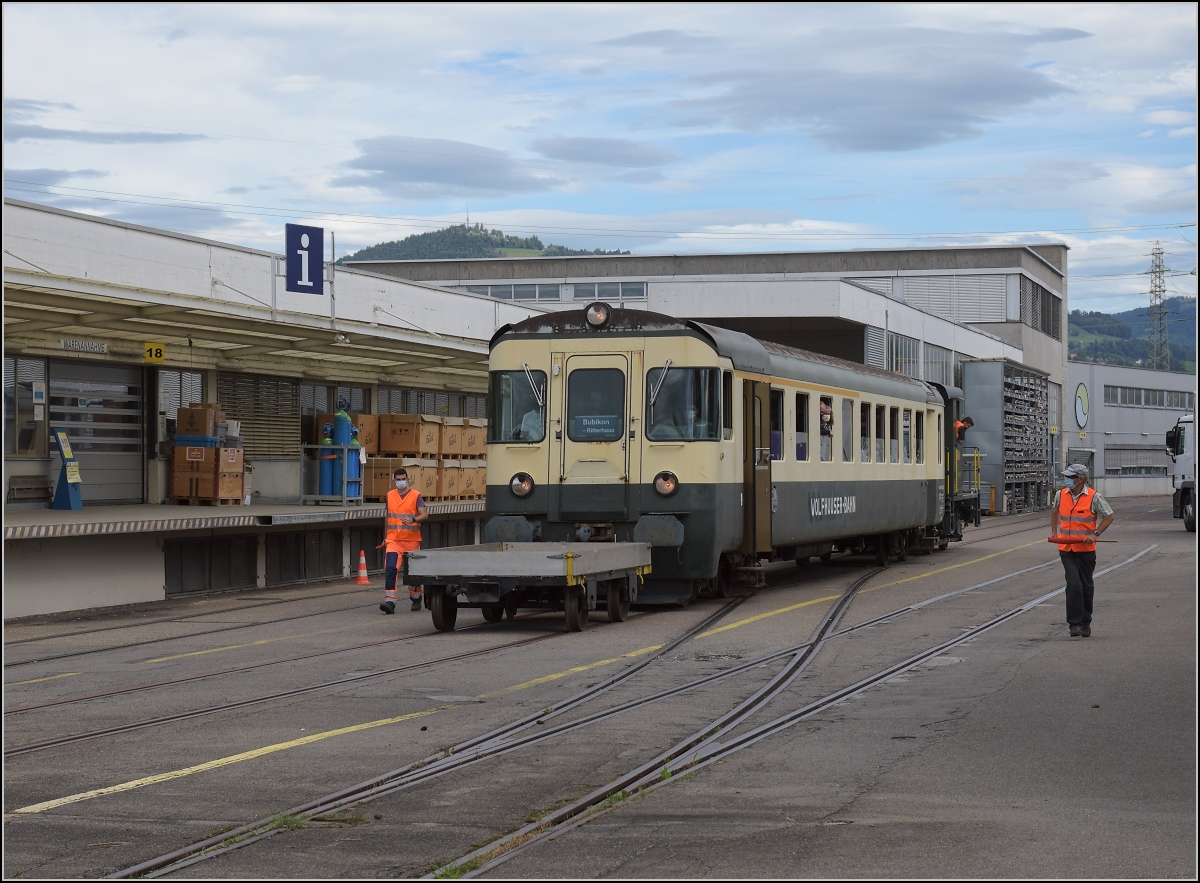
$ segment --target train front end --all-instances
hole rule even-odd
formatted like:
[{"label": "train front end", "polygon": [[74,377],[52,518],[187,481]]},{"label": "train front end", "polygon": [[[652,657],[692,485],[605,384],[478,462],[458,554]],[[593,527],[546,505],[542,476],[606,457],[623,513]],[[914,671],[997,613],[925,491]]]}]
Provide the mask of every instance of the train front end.
[{"label": "train front end", "polygon": [[711,344],[685,323],[661,315],[595,303],[579,310],[552,313],[501,329],[493,339],[490,360],[486,542],[646,542],[652,546],[652,575],[638,596],[641,603],[675,603],[690,600],[698,586],[714,576],[723,543],[718,540],[717,514],[730,503],[720,493],[720,464],[727,458],[731,482],[735,457],[722,457],[721,364]]}]

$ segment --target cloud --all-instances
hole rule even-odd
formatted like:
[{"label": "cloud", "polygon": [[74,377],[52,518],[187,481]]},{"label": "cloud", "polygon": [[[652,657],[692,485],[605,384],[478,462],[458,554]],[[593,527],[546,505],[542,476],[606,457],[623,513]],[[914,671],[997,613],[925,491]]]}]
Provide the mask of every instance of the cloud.
[{"label": "cloud", "polygon": [[59,109],[76,109],[74,104],[62,102],[53,102],[28,99],[15,99],[5,98],[3,104],[3,117],[6,124],[12,121],[31,119],[47,112]]},{"label": "cloud", "polygon": [[6,185],[10,183],[21,184],[31,184],[49,186],[60,184],[68,180],[81,178],[91,179],[105,177],[108,173],[93,169],[70,170],[41,168],[21,169],[4,169],[3,177]]},{"label": "cloud", "polygon": [[1162,110],[1148,113],[1145,118],[1147,123],[1169,126],[1184,125],[1195,121],[1195,113],[1173,110]]},{"label": "cloud", "polygon": [[1191,126],[1170,130],[1168,133],[1168,137],[1176,137],[1195,136],[1197,131],[1196,126]]},{"label": "cloud", "polygon": [[588,137],[560,137],[541,139],[533,142],[532,148],[546,157],[557,160],[630,168],[647,168],[669,164],[680,159],[679,155],[669,149],[650,144],[623,139]]},{"label": "cloud", "polygon": [[1042,42],[1080,39],[1088,34],[1074,29],[1050,29],[1031,34],[974,34],[919,28],[859,29],[815,33],[793,49],[792,56],[806,59],[804,68],[787,63],[692,76],[682,85],[698,95],[666,102],[660,113],[670,124],[692,127],[731,126],[749,131],[779,127],[799,129],[833,150],[853,152],[903,152],[981,136],[986,125],[1033,103],[1070,91],[1044,73],[1021,65],[1019,51]]},{"label": "cloud", "polygon": [[207,140],[207,136],[198,134],[138,132],[104,132],[92,130],[54,129],[38,125],[18,123],[9,123],[4,126],[4,141],[9,143],[25,140],[39,140],[72,141],[100,144],[164,143],[187,142]]},{"label": "cloud", "polygon": [[673,29],[664,29],[634,33],[623,37],[599,41],[595,45],[614,47],[648,49],[659,49],[666,52],[679,53],[699,51],[712,48],[720,42],[719,38],[698,32]]},{"label": "cloud", "polygon": [[565,188],[570,183],[567,179],[528,166],[502,151],[460,141],[402,136],[381,136],[357,141],[361,155],[341,165],[352,172],[335,177],[330,183],[336,187],[365,187],[390,196],[433,198],[458,196],[495,197],[516,194],[541,193]]}]

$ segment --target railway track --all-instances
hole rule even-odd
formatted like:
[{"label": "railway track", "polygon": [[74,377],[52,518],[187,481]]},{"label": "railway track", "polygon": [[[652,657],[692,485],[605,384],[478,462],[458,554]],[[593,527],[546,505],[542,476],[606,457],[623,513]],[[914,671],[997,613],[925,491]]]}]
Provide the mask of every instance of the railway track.
[{"label": "railway track", "polygon": [[[585,716],[555,724],[554,721],[636,673],[633,667],[544,711],[453,746],[446,751],[302,805],[121,871],[113,876],[160,876],[280,833],[278,819],[288,817],[320,821],[323,816],[412,787],[485,760],[535,745],[658,701],[783,660],[785,664],[768,685],[676,747],[676,761],[720,731],[726,731],[758,710],[795,680],[825,641],[876,625],[937,602],[1050,566],[1053,562],[1047,562],[905,606],[841,630],[835,628],[858,588],[881,570],[874,570],[858,579],[825,616],[813,637],[802,643],[745,662],[731,668],[669,688]],[[659,658],[733,608],[724,608],[656,654]],[[649,765],[660,775],[663,765],[661,756]],[[600,803],[613,797],[611,793],[600,799]]]}]

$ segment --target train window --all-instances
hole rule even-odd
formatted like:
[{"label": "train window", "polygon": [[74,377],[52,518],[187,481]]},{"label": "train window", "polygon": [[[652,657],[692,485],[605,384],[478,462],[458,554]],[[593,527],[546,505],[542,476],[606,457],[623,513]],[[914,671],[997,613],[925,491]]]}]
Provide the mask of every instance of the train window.
[{"label": "train window", "polygon": [[911,409],[904,409],[902,421],[902,440],[903,462],[906,464],[912,464],[912,413]]},{"label": "train window", "polygon": [[854,416],[854,403],[852,399],[842,398],[842,432],[843,462],[853,462],[855,458],[855,448],[854,433],[855,429]]},{"label": "train window", "polygon": [[650,369],[647,373],[646,398],[646,437],[652,441],[675,440],[718,440],[718,388],[719,370],[712,368],[684,368],[672,366]]},{"label": "train window", "polygon": [[889,442],[890,462],[895,463],[899,463],[899,408],[891,407],[889,414]]},{"label": "train window", "polygon": [[875,408],[875,432],[876,462],[882,463],[886,461],[885,445],[886,413],[886,406],[880,405]]},{"label": "train window", "polygon": [[819,400],[821,461],[832,461],[832,450],[834,419],[832,404],[832,397],[822,396]]},{"label": "train window", "polygon": [[942,465],[942,416],[940,413],[937,417],[937,437],[938,465]]},{"label": "train window", "polygon": [[921,464],[925,463],[924,428],[925,428],[924,413],[918,410],[916,414],[915,443],[916,463]]},{"label": "train window", "polygon": [[722,423],[723,437],[726,441],[733,437],[733,373],[726,370],[723,374],[722,389]]},{"label": "train window", "polygon": [[487,438],[489,442],[541,442],[545,436],[546,373],[542,371],[490,371],[489,381]]},{"label": "train window", "polygon": [[808,449],[809,395],[802,393],[796,393],[796,460],[805,461],[809,460]]},{"label": "train window", "polygon": [[571,372],[567,379],[567,421],[568,438],[573,441],[615,441],[623,438],[624,428],[625,377],[621,370],[614,368],[580,368]]},{"label": "train window", "polygon": [[772,460],[783,460],[784,394],[782,390],[771,390],[770,395],[770,455]]},{"label": "train window", "polygon": [[870,403],[863,402],[860,407],[860,425],[859,429],[860,437],[860,459],[862,463],[867,463],[871,462],[871,427],[870,423],[872,407]]}]

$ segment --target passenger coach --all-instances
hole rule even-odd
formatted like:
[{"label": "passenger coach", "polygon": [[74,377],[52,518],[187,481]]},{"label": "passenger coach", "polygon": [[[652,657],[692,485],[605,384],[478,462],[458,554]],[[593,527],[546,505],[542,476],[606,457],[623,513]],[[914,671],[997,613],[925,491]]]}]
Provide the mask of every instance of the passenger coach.
[{"label": "passenger coach", "polygon": [[685,603],[702,590],[731,594],[737,585],[759,584],[763,559],[827,557],[834,551],[874,551],[878,562],[905,557],[911,547],[942,548],[960,536],[955,510],[946,501],[946,393],[926,383],[875,368],[757,340],[735,331],[595,302],[583,310],[552,313],[501,328],[491,340],[486,541],[644,541],[652,546],[652,575],[639,594],[639,603]]}]

